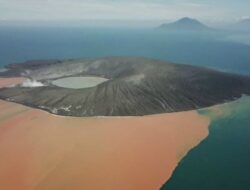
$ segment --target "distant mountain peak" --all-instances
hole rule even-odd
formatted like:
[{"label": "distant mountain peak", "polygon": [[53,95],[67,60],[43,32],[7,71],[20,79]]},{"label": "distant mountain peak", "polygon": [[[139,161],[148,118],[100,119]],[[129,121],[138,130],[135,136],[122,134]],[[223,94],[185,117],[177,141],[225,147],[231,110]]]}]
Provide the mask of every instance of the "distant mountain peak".
[{"label": "distant mountain peak", "polygon": [[195,19],[188,17],[184,17],[180,19],[175,22],[196,22],[201,23],[196,19]]},{"label": "distant mountain peak", "polygon": [[159,27],[162,29],[171,30],[188,31],[205,30],[209,30],[209,27],[208,27],[196,19],[191,18],[187,17],[185,17],[171,23],[163,24]]}]

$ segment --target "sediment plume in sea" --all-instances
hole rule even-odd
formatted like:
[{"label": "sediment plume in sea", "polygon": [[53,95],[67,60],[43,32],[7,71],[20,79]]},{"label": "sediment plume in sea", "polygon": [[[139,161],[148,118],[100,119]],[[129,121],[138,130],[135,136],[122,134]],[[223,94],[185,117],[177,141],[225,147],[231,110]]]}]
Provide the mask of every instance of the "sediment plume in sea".
[{"label": "sediment plume in sea", "polygon": [[159,189],[170,177],[178,163],[188,151],[200,143],[208,134],[208,128],[209,122],[208,118],[201,116],[195,111],[156,115],[140,117],[127,117],[89,118],[59,117],[40,110],[27,107],[14,103],[0,101],[0,189],[25,190],[42,190],[46,189],[61,190],[75,189],[108,190],[115,190],[119,189],[124,190],[136,190],[140,189],[149,190]]}]

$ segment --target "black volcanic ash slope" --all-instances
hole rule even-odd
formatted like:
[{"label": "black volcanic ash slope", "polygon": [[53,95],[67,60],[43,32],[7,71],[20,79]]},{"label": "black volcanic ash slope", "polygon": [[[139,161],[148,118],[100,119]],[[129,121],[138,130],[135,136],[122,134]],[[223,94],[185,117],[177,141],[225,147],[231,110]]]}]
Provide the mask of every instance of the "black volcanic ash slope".
[{"label": "black volcanic ash slope", "polygon": [[[250,78],[248,77],[224,73],[193,66],[174,64],[155,60],[140,58],[113,57],[94,60],[75,60],[57,61],[39,64],[12,65],[9,71],[2,75],[8,75],[25,76],[36,80],[40,80],[48,84],[47,86],[34,88],[17,87],[0,89],[0,98],[43,109],[56,114],[72,116],[122,116],[143,115],[190,110],[205,107],[232,100],[239,97],[243,94],[250,94]],[[50,80],[67,76],[90,76],[88,75],[101,76],[109,79],[109,80],[94,87],[82,89],[70,89],[57,87],[50,84]]]}]

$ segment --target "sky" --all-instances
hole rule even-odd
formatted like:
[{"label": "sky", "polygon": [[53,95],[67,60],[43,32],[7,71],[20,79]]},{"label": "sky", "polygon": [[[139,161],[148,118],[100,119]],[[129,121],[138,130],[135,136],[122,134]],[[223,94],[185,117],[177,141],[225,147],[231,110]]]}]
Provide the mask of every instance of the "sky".
[{"label": "sky", "polygon": [[115,20],[173,20],[187,16],[212,22],[235,21],[244,18],[250,18],[250,0],[0,0],[0,20],[69,20],[79,20],[83,19],[88,20],[106,20],[110,19]]}]

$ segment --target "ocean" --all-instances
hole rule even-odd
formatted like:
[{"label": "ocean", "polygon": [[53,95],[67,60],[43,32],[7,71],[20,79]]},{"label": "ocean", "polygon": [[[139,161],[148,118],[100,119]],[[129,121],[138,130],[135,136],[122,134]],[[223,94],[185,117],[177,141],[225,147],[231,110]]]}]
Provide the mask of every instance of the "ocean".
[{"label": "ocean", "polygon": [[[250,159],[250,97],[243,97],[243,98],[227,105],[222,105],[223,109],[222,110],[224,115],[219,118],[217,113],[215,118],[212,118],[212,122],[210,126],[210,135],[199,145],[188,153],[188,154],[180,163],[174,172],[171,178],[161,190],[184,190],[182,189],[203,190],[236,190],[234,189],[243,190],[250,189],[249,173],[250,167],[249,163]],[[201,110],[199,114],[210,116],[212,112],[208,109]]]},{"label": "ocean", "polygon": [[[0,66],[8,65],[6,64],[23,62],[27,60],[54,59],[83,58],[93,58],[111,56],[135,56],[159,59],[179,63],[196,65],[213,68],[224,71],[245,74],[250,74],[250,46],[246,43],[240,42],[239,38],[240,34],[237,34],[223,31],[210,33],[203,32],[199,33],[166,32],[155,28],[134,28],[124,27],[120,28],[110,27],[66,27],[26,26],[0,26]],[[250,39],[244,33],[244,39]],[[236,34],[239,37],[235,38]]]},{"label": "ocean", "polygon": [[[153,28],[127,28],[83,27],[42,27],[0,26],[0,66],[3,67],[8,64],[22,62],[27,60],[48,59],[91,58],[111,56],[135,56],[159,59],[179,63],[189,64],[212,68],[222,71],[250,75],[250,34],[244,34],[221,31],[206,33],[180,33],[163,31]],[[226,116],[213,120],[210,127],[210,133],[209,137],[187,155],[178,166],[169,182],[161,189],[165,190],[181,190],[185,189],[200,190],[222,189],[233,190],[237,189],[242,190],[250,189],[250,182],[248,178],[250,155],[250,98],[246,97],[236,102],[232,103],[229,109],[233,112]],[[210,114],[205,111],[201,111],[200,114]]]}]

